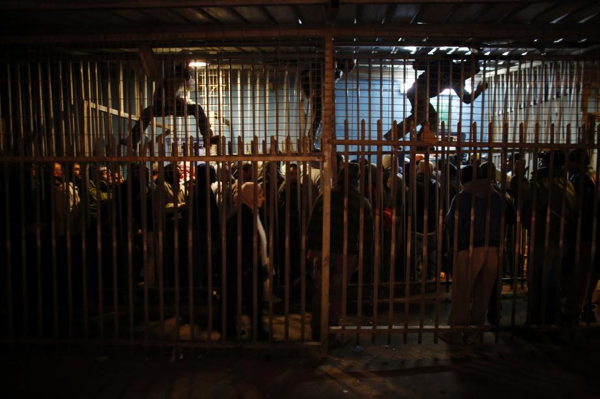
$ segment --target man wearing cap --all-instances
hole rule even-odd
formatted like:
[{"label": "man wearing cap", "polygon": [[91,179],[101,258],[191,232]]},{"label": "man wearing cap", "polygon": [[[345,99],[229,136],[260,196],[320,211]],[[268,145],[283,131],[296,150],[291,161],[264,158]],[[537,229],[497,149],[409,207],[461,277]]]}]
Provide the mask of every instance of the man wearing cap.
[{"label": "man wearing cap", "polygon": [[[533,246],[533,257],[530,261],[527,273],[530,306],[527,319],[530,324],[555,324],[560,321],[561,311],[559,294],[560,284],[561,263],[564,255],[569,253],[576,231],[576,197],[573,185],[566,177],[565,164],[565,153],[561,150],[550,150],[540,154],[540,167],[533,172],[533,176],[529,183],[523,186],[522,194],[524,198],[522,212],[523,226],[529,230],[530,249]],[[548,238],[546,246],[546,235]]]}]

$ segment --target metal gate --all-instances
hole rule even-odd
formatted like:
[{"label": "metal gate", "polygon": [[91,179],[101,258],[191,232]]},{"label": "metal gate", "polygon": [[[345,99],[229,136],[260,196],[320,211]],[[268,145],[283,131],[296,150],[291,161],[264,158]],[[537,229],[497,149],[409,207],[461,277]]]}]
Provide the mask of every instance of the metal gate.
[{"label": "metal gate", "polygon": [[330,340],[365,342],[401,334],[403,340],[433,332],[433,339],[483,340],[483,333],[539,329],[579,328],[580,313],[590,307],[597,277],[598,179],[597,60],[474,54],[468,48],[448,48],[433,54],[357,54],[343,36],[333,41],[333,31],[320,31],[311,37],[223,40],[194,45],[187,42],[129,42],[10,46],[3,47],[1,111],[3,246],[2,338],[15,351],[37,344],[61,344],[196,347],[318,347],[326,354]]}]

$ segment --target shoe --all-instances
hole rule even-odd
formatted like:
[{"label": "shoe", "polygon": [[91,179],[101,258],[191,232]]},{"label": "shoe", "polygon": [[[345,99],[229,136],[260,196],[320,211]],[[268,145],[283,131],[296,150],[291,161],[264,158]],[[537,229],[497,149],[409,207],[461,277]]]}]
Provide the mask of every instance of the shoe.
[{"label": "shoe", "polygon": [[210,144],[218,144],[220,142],[221,136],[219,135],[212,135],[209,140]]},{"label": "shoe", "polygon": [[587,323],[597,323],[597,318],[596,314],[593,309],[587,306],[586,306],[583,311],[581,317],[581,321]]},{"label": "shoe", "polygon": [[264,297],[263,302],[267,302],[278,303],[282,302],[282,300],[274,294],[273,294],[269,297],[270,296],[265,296],[265,299]]},{"label": "shoe", "polygon": [[446,343],[451,345],[460,343],[462,342],[462,338],[457,335],[459,334],[447,332],[442,332],[437,334],[438,339]]}]

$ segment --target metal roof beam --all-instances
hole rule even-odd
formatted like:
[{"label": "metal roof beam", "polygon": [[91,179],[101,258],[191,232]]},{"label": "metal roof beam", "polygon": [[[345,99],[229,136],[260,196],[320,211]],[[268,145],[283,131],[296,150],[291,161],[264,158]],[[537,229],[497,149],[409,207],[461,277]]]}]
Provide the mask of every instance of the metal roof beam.
[{"label": "metal roof beam", "polygon": [[[43,30],[30,29],[26,32],[17,32],[13,30],[8,33],[0,35],[0,42],[9,43],[31,42],[32,43],[112,41],[127,41],[131,40],[146,41],[210,39],[227,39],[277,37],[292,37],[323,36],[327,28],[320,26],[305,25],[299,26],[265,26],[258,28],[246,25],[234,26],[214,26],[200,30],[193,26],[162,27],[158,32],[154,27],[142,26],[130,26],[120,29],[92,28],[68,31],[64,29],[59,33]],[[476,37],[478,41],[501,40],[531,40],[535,38],[573,40],[578,40],[582,38],[600,38],[600,25],[565,24],[543,25],[536,24],[526,25],[509,24],[500,26],[487,24],[423,25],[364,25],[359,26],[353,25],[330,28],[335,38],[346,38],[361,37],[367,40],[379,37],[384,38],[421,38],[426,37],[433,38],[464,40]]]},{"label": "metal roof beam", "polygon": [[[226,3],[222,0],[171,0],[167,3],[163,0],[108,0],[104,1],[92,0],[5,0],[0,3],[0,9],[33,10],[45,10],[104,9],[173,8],[194,7],[243,6],[269,6],[292,5],[329,5],[332,0],[287,0],[283,2],[279,0],[227,0]],[[498,0],[372,0],[339,0],[339,5],[354,5],[363,4],[367,5],[380,4],[409,4],[460,3],[464,4],[475,3],[498,3]],[[541,3],[547,3],[547,0],[528,0],[526,4]],[[504,0],[503,3],[523,3],[523,0]]]}]

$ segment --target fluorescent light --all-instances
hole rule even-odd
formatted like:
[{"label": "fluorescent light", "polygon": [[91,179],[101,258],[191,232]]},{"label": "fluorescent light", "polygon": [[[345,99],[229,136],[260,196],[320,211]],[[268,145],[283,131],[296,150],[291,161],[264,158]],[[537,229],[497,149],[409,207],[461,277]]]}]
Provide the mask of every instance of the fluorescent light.
[{"label": "fluorescent light", "polygon": [[192,61],[188,64],[189,67],[198,68],[204,67],[208,64],[206,62],[202,61],[194,61],[196,60]]}]

